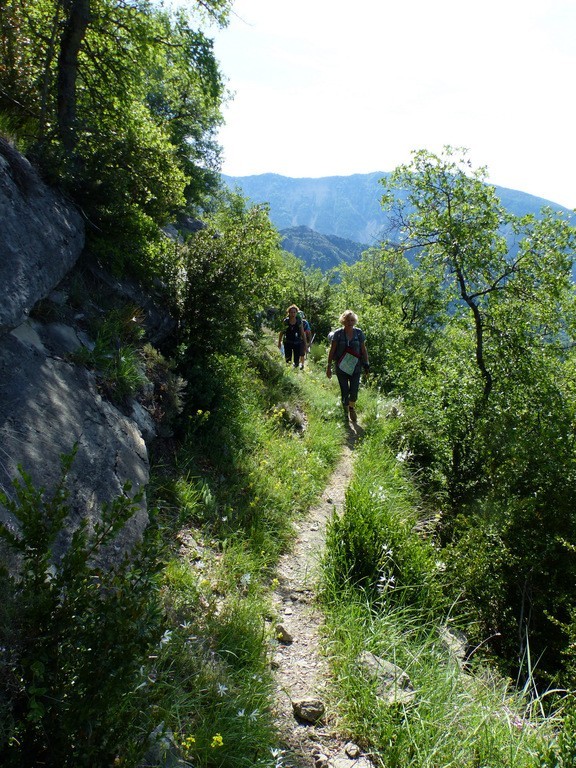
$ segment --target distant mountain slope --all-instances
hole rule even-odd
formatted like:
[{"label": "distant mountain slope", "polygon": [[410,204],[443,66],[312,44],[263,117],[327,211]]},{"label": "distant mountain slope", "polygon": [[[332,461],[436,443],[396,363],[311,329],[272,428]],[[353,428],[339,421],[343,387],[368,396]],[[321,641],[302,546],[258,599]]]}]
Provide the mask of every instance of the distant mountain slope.
[{"label": "distant mountain slope", "polygon": [[[281,231],[290,228],[305,226],[323,235],[334,235],[347,240],[371,245],[378,241],[387,221],[386,213],[381,208],[382,187],[379,180],[390,175],[384,172],[315,178],[292,178],[270,173],[243,177],[221,176],[224,183],[231,188],[240,188],[245,196],[255,203],[269,203],[271,222]],[[497,186],[496,191],[505,207],[513,214],[520,215],[530,213],[537,214],[545,204],[556,210],[570,211],[550,201],[521,192]]]},{"label": "distant mountain slope", "polygon": [[304,226],[298,226],[279,231],[282,236],[282,247],[304,261],[307,266],[319,269],[324,272],[343,263],[351,264],[357,261],[367,246],[333,235],[324,235]]}]

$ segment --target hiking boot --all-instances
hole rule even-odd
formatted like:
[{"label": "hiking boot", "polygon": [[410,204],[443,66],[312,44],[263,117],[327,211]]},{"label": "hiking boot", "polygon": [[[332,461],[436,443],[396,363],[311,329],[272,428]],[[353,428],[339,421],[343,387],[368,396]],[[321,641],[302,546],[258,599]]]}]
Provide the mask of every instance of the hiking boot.
[{"label": "hiking boot", "polygon": [[303,370],[304,369],[304,365],[302,364],[300,364],[300,370]]},{"label": "hiking boot", "polygon": [[355,423],[357,422],[357,416],[356,411],[354,407],[350,405],[349,408],[349,415],[352,422]]}]

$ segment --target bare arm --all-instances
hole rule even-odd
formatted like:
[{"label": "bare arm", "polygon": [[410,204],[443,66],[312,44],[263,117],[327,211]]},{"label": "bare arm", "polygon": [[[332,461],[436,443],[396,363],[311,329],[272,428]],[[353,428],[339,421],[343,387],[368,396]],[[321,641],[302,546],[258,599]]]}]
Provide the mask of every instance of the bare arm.
[{"label": "bare arm", "polygon": [[330,348],[328,355],[326,374],[329,379],[332,375],[332,361],[334,358],[336,351],[337,343],[335,339],[333,339]]}]

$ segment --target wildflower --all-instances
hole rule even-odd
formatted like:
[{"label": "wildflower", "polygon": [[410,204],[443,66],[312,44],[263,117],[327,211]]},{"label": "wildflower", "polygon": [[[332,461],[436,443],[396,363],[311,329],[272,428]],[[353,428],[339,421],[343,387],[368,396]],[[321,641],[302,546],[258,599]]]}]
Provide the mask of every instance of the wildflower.
[{"label": "wildflower", "polygon": [[217,683],[217,692],[220,697],[222,697],[226,694],[228,690],[227,686],[221,683]]},{"label": "wildflower", "polygon": [[256,721],[257,718],[259,713],[258,709],[254,709],[248,716],[249,720],[254,721]]},{"label": "wildflower", "polygon": [[393,552],[391,548],[390,548],[388,544],[384,544],[382,547],[382,557],[391,558],[393,554]]},{"label": "wildflower", "polygon": [[220,733],[217,733],[213,736],[211,744],[211,748],[218,748],[223,746],[223,739]]},{"label": "wildflower", "polygon": [[163,646],[169,643],[171,639],[172,635],[172,630],[166,630],[162,636],[160,640],[160,646]]},{"label": "wildflower", "polygon": [[195,736],[190,735],[181,741],[181,746],[184,754],[186,758],[190,757],[191,752],[196,742]]},{"label": "wildflower", "polygon": [[271,755],[275,762],[274,768],[282,768],[284,751],[280,749],[275,748],[271,748],[270,751]]}]

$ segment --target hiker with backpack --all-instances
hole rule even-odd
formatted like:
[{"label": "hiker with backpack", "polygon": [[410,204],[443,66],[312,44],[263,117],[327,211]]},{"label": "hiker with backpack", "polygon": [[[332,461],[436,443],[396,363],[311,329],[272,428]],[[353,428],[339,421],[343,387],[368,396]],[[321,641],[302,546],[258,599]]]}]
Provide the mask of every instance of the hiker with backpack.
[{"label": "hiker with backpack", "polygon": [[326,373],[329,380],[332,376],[332,361],[336,363],[335,369],[340,387],[342,404],[344,411],[345,418],[357,422],[357,415],[355,410],[362,371],[369,372],[369,363],[364,334],[361,329],[355,327],[358,320],[357,314],[350,310],[346,310],[340,317],[341,328],[335,331],[332,337],[328,358]]},{"label": "hiker with backpack", "polygon": [[[283,329],[280,331],[278,339],[278,348],[281,349],[283,343],[286,364],[289,365],[293,360],[293,366],[297,369],[302,354],[302,350],[306,344],[306,338],[303,323],[298,310],[297,306],[293,304],[287,310],[287,315],[283,321]],[[302,363],[301,368],[304,368]]]}]

